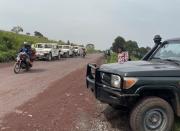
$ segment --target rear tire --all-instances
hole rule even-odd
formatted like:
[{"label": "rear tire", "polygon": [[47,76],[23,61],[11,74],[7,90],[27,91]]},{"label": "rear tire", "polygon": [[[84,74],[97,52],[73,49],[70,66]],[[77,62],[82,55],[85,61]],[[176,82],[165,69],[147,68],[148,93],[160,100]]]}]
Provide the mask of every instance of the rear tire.
[{"label": "rear tire", "polygon": [[172,108],[168,102],[158,97],[149,97],[144,99],[132,110],[130,117],[130,125],[133,131],[171,131],[173,126],[174,120],[174,113],[172,109]]},{"label": "rear tire", "polygon": [[28,63],[26,66],[26,71],[29,71],[30,69],[30,65]]}]

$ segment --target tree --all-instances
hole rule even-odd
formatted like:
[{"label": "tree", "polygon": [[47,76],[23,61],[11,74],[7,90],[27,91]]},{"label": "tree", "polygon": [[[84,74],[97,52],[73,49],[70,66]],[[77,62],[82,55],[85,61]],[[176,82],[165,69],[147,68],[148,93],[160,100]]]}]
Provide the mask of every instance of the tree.
[{"label": "tree", "polygon": [[138,48],[139,50],[138,43],[136,41],[132,41],[130,40],[126,42],[125,46],[125,50],[128,51],[130,56],[133,55],[133,56],[137,56],[138,54]]},{"label": "tree", "polygon": [[93,44],[87,44],[86,47],[86,49],[95,50],[95,45]]},{"label": "tree", "polygon": [[44,37],[43,34],[37,31],[35,31],[34,34],[34,36],[40,37]]},{"label": "tree", "polygon": [[67,45],[70,45],[71,44],[69,40],[67,41]]},{"label": "tree", "polygon": [[147,52],[147,48],[143,47],[140,47],[142,48],[139,48],[139,56],[140,58],[144,56],[148,51]]},{"label": "tree", "polygon": [[126,41],[125,40],[123,37],[119,36],[114,40],[114,41],[112,45],[112,50],[115,52],[117,52],[118,48],[124,48],[125,46]]},{"label": "tree", "polygon": [[19,26],[16,26],[12,28],[11,31],[17,33],[17,34],[21,32],[23,32],[23,28]]},{"label": "tree", "polygon": [[27,31],[26,35],[30,36],[30,33],[28,32]]}]

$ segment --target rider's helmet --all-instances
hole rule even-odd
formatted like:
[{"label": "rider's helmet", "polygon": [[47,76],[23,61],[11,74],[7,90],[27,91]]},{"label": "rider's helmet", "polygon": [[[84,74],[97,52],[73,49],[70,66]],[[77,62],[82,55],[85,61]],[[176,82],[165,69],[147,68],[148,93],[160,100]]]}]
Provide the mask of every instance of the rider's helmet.
[{"label": "rider's helmet", "polygon": [[159,44],[160,44],[162,39],[160,35],[155,35],[153,41],[154,39],[154,43]]},{"label": "rider's helmet", "polygon": [[31,49],[31,44],[28,42],[24,42],[23,45],[25,48]]}]

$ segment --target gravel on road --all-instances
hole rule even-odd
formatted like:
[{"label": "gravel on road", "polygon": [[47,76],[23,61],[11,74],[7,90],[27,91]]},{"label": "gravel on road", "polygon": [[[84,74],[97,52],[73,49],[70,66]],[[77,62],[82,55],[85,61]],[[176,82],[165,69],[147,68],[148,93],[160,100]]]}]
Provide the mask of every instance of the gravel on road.
[{"label": "gravel on road", "polygon": [[[59,62],[51,62],[46,64],[43,69],[39,67],[43,64],[38,62],[35,70],[42,69],[42,71],[38,72],[32,73],[34,77],[32,81],[37,80],[29,87],[24,87],[30,95],[26,98],[26,91],[22,90],[18,90],[19,88],[23,88],[23,86],[18,87],[18,85],[22,83],[16,83],[17,88],[11,91],[9,96],[13,99],[13,95],[18,95],[18,92],[25,93],[19,96],[19,98],[15,97],[15,102],[14,106],[6,106],[6,103],[13,104],[12,100],[8,101],[8,98],[5,97],[6,93],[1,95],[9,102],[4,101],[4,109],[11,107],[11,108],[2,120],[0,124],[0,130],[5,131],[130,131],[128,123],[128,114],[124,112],[112,109],[110,106],[101,103],[96,100],[93,95],[86,87],[85,78],[86,70],[85,66],[87,63],[94,62],[101,64],[102,60],[101,55],[97,55],[93,56],[89,56],[84,60],[81,59],[79,60],[72,59],[70,63],[70,61],[64,61],[64,64]],[[24,75],[31,75],[31,73],[24,73],[17,76],[20,77],[26,77],[24,78],[27,82],[32,79]],[[66,67],[65,71],[61,70],[62,67]],[[31,88],[39,88],[40,89],[34,89],[34,94]],[[23,100],[20,102],[16,102],[22,98]],[[53,66],[50,64],[53,64],[54,69],[49,69]],[[3,101],[0,94],[0,101]],[[37,78],[42,81],[38,82]],[[47,83],[42,79],[46,79]],[[56,64],[59,67],[55,67]],[[38,75],[42,73],[44,75]],[[7,91],[7,96],[9,94]],[[69,65],[65,65],[68,63]],[[15,90],[17,89],[17,93]],[[1,90],[1,83],[0,88]]]}]

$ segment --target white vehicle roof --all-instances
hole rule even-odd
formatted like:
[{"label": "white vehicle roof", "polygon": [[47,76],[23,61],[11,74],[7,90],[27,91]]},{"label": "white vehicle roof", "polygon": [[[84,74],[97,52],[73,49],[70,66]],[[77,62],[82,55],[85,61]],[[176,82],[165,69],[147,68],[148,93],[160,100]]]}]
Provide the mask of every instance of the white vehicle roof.
[{"label": "white vehicle roof", "polygon": [[59,45],[62,46],[67,46],[71,47],[71,45]]},{"label": "white vehicle roof", "polygon": [[58,45],[57,43],[37,43],[33,46],[36,48],[52,48]]},{"label": "white vehicle roof", "polygon": [[59,45],[56,43],[37,43],[34,45]]}]

